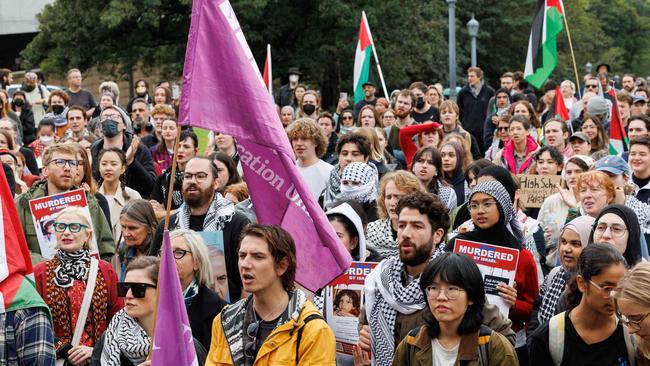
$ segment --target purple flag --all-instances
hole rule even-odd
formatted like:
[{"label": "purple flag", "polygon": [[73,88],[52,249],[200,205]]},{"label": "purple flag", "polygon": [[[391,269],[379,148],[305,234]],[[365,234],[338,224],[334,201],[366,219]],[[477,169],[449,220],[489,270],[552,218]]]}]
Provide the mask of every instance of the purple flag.
[{"label": "purple flag", "polygon": [[298,263],[297,280],[305,288],[314,291],[324,286],[349,268],[351,261],[350,255],[342,244],[298,172],[287,136],[277,114],[274,102],[264,86],[263,79],[251,52],[229,1],[194,0],[183,75],[182,97],[180,107],[180,124],[191,125],[235,136],[246,180],[259,222],[280,225],[290,233],[296,242]]},{"label": "purple flag", "polygon": [[161,365],[198,366],[192,335],[180,282],[172,251],[169,232],[164,232],[160,269],[158,280],[159,299],[154,336],[154,342],[152,354],[152,366]]}]

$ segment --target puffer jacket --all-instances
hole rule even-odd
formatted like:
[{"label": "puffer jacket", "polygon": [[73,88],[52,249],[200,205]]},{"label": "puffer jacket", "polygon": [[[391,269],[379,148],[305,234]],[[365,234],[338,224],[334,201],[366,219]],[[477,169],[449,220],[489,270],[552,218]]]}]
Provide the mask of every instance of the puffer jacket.
[{"label": "puffer jacket", "polygon": [[[299,330],[303,327],[299,349],[298,364],[307,366],[314,365],[336,365],[336,344],[333,332],[323,319],[314,319],[305,325],[305,319],[312,315],[320,313],[311,302],[306,300],[304,295],[297,289],[290,298],[288,311],[291,316],[288,320],[275,328],[260,347],[253,366],[266,365],[296,365],[296,352]],[[248,305],[253,295],[225,308],[213,321],[212,332],[212,340],[205,366],[216,366],[235,365],[232,357],[241,358],[241,365],[244,361],[242,337],[246,337],[243,320]],[[226,335],[224,328],[229,330],[230,336]],[[234,326],[237,330],[231,332]]]},{"label": "puffer jacket", "polygon": [[[41,180],[34,183],[28,191],[18,196],[14,200],[22,226],[24,230],[27,243],[32,259],[33,265],[46,260],[42,256],[35,229],[29,204],[30,200],[47,196],[47,180]],[[95,196],[86,192],[86,198],[93,226],[93,233],[98,245],[98,249],[101,258],[110,261],[116,250],[110,227],[103,213]],[[72,187],[70,190],[78,189],[78,187]]]}]

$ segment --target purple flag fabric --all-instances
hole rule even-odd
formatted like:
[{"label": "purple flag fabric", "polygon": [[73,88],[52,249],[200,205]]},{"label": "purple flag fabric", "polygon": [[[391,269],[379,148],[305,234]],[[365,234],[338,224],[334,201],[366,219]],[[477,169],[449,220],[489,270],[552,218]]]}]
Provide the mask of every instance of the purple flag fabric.
[{"label": "purple flag fabric", "polygon": [[194,0],[185,61],[180,109],[180,124],[200,127],[232,135],[236,138],[238,150],[245,177],[259,222],[280,225],[290,233],[296,242],[298,263],[297,282],[311,291],[321,288],[349,268],[351,258],[308,189],[296,167],[288,138],[277,114],[274,101],[265,88],[262,77],[229,1]]},{"label": "purple flag fabric", "polygon": [[154,344],[152,354],[152,366],[160,365],[199,366],[195,351],[192,334],[185,306],[183,294],[171,247],[169,232],[165,230],[164,234],[159,276],[158,281],[159,300],[154,335]]}]

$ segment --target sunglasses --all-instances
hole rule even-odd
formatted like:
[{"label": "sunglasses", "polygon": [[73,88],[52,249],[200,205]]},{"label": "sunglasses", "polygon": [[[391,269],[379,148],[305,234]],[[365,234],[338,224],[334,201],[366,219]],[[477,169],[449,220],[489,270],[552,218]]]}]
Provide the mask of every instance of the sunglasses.
[{"label": "sunglasses", "polygon": [[351,116],[344,116],[340,118],[342,118],[342,120],[351,120],[354,118]]},{"label": "sunglasses", "polygon": [[256,351],[258,342],[257,338],[259,330],[259,321],[256,321],[248,325],[246,333],[248,337],[253,340],[247,344],[244,350],[244,353],[247,358],[254,360],[256,356]]},{"label": "sunglasses", "polygon": [[147,288],[155,288],[158,286],[146,283],[124,282],[118,282],[117,287],[118,297],[125,297],[130,289],[135,298],[145,298]]},{"label": "sunglasses", "polygon": [[586,85],[585,87],[590,89],[592,88],[596,89],[594,88],[598,88],[598,85]]},{"label": "sunglasses", "polygon": [[507,132],[509,129],[509,127],[498,127],[497,130],[501,132]]}]

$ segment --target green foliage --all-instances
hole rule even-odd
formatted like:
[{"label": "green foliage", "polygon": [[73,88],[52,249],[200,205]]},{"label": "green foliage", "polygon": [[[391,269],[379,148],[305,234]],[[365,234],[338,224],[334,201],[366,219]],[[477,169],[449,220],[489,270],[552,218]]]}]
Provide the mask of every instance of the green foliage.
[{"label": "green foliage", "polygon": [[[340,91],[351,91],[354,53],[357,41],[361,10],[366,11],[388,89],[401,88],[416,80],[448,83],[447,6],[446,1],[392,0],[373,1],[365,0],[231,0],[255,58],[261,63],[265,57],[267,43],[272,45],[275,81],[276,86],[285,82],[284,75],[289,67],[296,66],[302,70],[309,86],[320,88],[325,105],[333,105]],[[82,70],[95,67],[106,73],[121,77],[134,68],[159,70],[165,77],[177,77],[181,75],[192,0],[58,0],[47,6],[39,16],[40,32],[22,53],[26,68],[39,66],[49,73],[63,74],[70,67],[78,67]],[[650,69],[650,3],[646,0],[564,0],[579,72],[583,74],[585,62],[611,64],[615,73],[631,72],[640,73]],[[470,42],[466,25],[473,12],[480,25],[478,40],[478,65],[484,69],[488,83],[498,86],[498,77],[505,71],[523,70],[533,14],[537,0],[504,1],[500,0],[464,0],[457,3],[457,61],[458,76],[463,77],[469,64]],[[564,31],[558,41],[559,62],[553,77],[558,80],[566,78],[575,79],[566,35]],[[379,86],[379,78],[375,71],[374,79]]]}]

